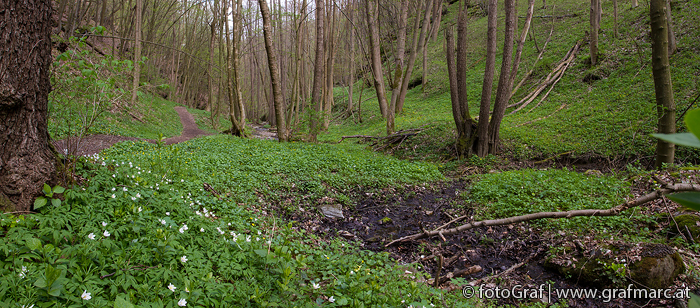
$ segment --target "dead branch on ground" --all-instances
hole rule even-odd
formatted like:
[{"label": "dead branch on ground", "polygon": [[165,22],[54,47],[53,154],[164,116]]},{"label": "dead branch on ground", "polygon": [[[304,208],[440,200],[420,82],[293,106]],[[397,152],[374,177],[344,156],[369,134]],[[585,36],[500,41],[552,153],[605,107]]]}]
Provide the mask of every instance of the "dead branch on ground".
[{"label": "dead branch on ground", "polygon": [[483,227],[513,224],[527,221],[548,218],[558,219],[559,218],[570,218],[580,216],[616,216],[628,209],[633,208],[663,197],[664,195],[675,192],[692,191],[700,191],[700,184],[692,184],[680,183],[682,184],[667,185],[663,188],[659,189],[640,197],[621,204],[615,207],[606,210],[596,209],[591,209],[575,210],[560,212],[542,212],[506,218],[480,221],[465,224],[454,228],[444,230],[425,231],[397,239],[385,245],[387,247],[399,242],[411,241],[439,235],[451,235],[478,227]]}]

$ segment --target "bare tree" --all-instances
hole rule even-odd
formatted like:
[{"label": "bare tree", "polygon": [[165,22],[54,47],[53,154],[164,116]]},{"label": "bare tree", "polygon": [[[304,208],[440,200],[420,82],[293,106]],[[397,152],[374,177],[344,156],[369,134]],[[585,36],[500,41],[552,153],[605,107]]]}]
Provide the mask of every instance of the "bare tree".
[{"label": "bare tree", "polygon": [[136,21],[135,38],[134,45],[135,43],[134,62],[133,83],[131,100],[131,104],[134,105],[138,98],[138,94],[137,94],[140,83],[140,76],[141,72],[140,68],[141,54],[142,14],[142,0],[136,0]]},{"label": "bare tree", "polygon": [[315,63],[313,84],[312,97],[312,104],[315,104],[315,114],[312,114],[310,124],[310,133],[309,137],[310,141],[315,142],[317,137],[319,127],[318,118],[321,113],[324,84],[325,70],[324,58],[325,56],[323,43],[324,39],[324,16],[323,12],[324,8],[324,0],[316,0],[316,11],[315,15],[316,19],[316,42]]},{"label": "bare tree", "polygon": [[[652,44],[652,71],[654,80],[655,92],[658,115],[658,132],[666,134],[675,133],[676,129],[675,125],[676,109],[674,101],[671,79],[668,52],[668,32],[666,28],[669,25],[666,19],[666,4],[665,0],[650,0],[650,7],[651,32]],[[658,139],[656,153],[656,167],[659,168],[664,164],[672,164],[674,160],[675,148],[674,144]]]},{"label": "bare tree", "polygon": [[[398,113],[402,112],[410,80],[418,53],[421,53],[427,39],[427,27],[422,27],[419,34],[418,30],[420,23],[419,13],[414,21],[413,32],[412,47],[406,67],[406,71],[403,75],[403,78],[401,86],[401,91],[396,106],[395,112]],[[430,9],[434,0],[427,0],[422,21],[424,25],[428,24],[430,17]]]},{"label": "bare tree", "polygon": [[32,200],[41,194],[42,184],[54,181],[61,164],[49,142],[47,118],[48,96],[51,87],[49,77],[51,58],[51,21],[52,9],[50,1],[37,1],[29,5],[24,1],[9,0],[0,2],[0,12],[6,12],[4,18],[0,18],[0,85],[0,208],[3,212],[14,211],[28,211],[32,209]]},{"label": "bare tree", "polygon": [[480,107],[479,119],[477,131],[478,136],[477,155],[484,158],[488,153],[488,133],[490,106],[492,87],[495,70],[495,66],[497,31],[497,0],[489,0],[488,10],[487,31],[487,44],[484,76],[483,80]]},{"label": "bare tree", "polygon": [[375,3],[371,0],[366,0],[365,4],[367,24],[369,29],[370,39],[370,43],[371,65],[374,78],[374,83],[375,89],[379,103],[380,110],[382,117],[386,118],[387,116],[388,108],[386,98],[384,81],[384,77],[381,58],[380,47],[379,28],[377,22],[377,17],[378,3]]},{"label": "bare tree", "polygon": [[591,0],[590,17],[590,50],[591,66],[595,66],[597,64],[598,54],[598,43],[599,21],[600,23],[599,16],[600,0]]},{"label": "bare tree", "polygon": [[274,108],[274,112],[277,123],[277,130],[278,140],[281,142],[286,142],[288,138],[288,133],[285,121],[283,104],[280,81],[280,75],[277,60],[276,52],[272,45],[272,39],[270,13],[266,0],[258,0],[263,20],[263,31],[265,44],[265,48],[267,52],[268,64],[273,92]]},{"label": "bare tree", "polygon": [[[513,41],[517,16],[515,9],[515,0],[505,0],[505,28],[502,64],[496,95],[492,119],[489,124],[489,137],[488,141],[489,153],[496,154],[499,145],[500,137],[500,127],[510,95],[512,87],[512,78],[509,76],[514,73],[511,66],[512,62]],[[485,140],[480,141],[485,143]]]}]

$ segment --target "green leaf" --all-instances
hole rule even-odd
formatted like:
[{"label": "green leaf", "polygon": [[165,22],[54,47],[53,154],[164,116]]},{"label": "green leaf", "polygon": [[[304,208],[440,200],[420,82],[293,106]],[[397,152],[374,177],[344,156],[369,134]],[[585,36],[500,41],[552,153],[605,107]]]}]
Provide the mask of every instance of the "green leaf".
[{"label": "green leaf", "polygon": [[26,245],[29,249],[33,250],[40,249],[42,246],[41,242],[39,239],[35,238],[30,238],[26,240]]},{"label": "green leaf", "polygon": [[668,195],[668,198],[684,206],[700,211],[700,193],[696,192],[682,192],[684,193],[679,193]]},{"label": "green leaf", "polygon": [[45,183],[43,187],[43,191],[45,195],[49,196],[52,195],[52,191],[50,186],[49,185]]},{"label": "green leaf", "polygon": [[51,202],[53,206],[58,207],[61,205],[61,200],[59,199],[52,199]]},{"label": "green leaf", "polygon": [[65,190],[66,189],[61,186],[56,186],[53,188],[53,192],[56,193],[58,193],[59,194],[64,192]]},{"label": "green leaf", "polygon": [[126,294],[119,294],[115,300],[113,308],[134,308],[134,306],[130,301],[130,300]]},{"label": "green leaf", "polygon": [[700,148],[700,140],[696,136],[691,133],[679,133],[675,134],[652,134],[652,136],[665,141],[680,145],[693,147]]},{"label": "green leaf", "polygon": [[689,111],[686,115],[684,121],[686,125],[692,134],[693,133],[696,137],[700,136],[700,109],[696,109]]},{"label": "green leaf", "polygon": [[40,197],[36,199],[34,203],[34,209],[37,210],[42,207],[46,205],[47,203],[47,199],[43,197]]},{"label": "green leaf", "polygon": [[688,305],[689,308],[700,308],[700,296],[697,295],[693,293],[690,293],[690,299]]},{"label": "green leaf", "polygon": [[44,278],[40,278],[34,283],[34,287],[35,286],[39,288],[46,288],[47,286],[46,280]]},{"label": "green leaf", "polygon": [[267,250],[263,249],[260,249],[253,251],[260,256],[264,258],[265,257],[267,256],[268,252]]}]

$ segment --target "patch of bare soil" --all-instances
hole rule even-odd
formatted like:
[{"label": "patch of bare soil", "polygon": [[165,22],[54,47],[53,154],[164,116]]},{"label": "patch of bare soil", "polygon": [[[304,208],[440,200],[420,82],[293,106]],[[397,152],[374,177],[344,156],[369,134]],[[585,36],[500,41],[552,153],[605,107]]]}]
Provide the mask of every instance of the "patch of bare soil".
[{"label": "patch of bare soil", "polygon": [[84,138],[73,137],[65,139],[52,141],[53,144],[57,151],[62,154],[68,154],[78,156],[83,156],[92,155],[98,153],[102,150],[110,147],[118,142],[127,141],[145,141],[153,143],[157,142],[154,140],[120,136],[97,134],[99,135],[91,135],[83,137]]},{"label": "patch of bare soil", "polygon": [[[398,243],[388,247],[383,246],[394,239],[426,230],[434,230],[460,216],[467,215],[466,219],[450,224],[451,228],[472,221],[473,210],[466,206],[456,206],[462,202],[457,196],[468,187],[465,181],[456,181],[429,187],[413,186],[400,193],[389,189],[382,192],[362,192],[354,209],[344,209],[344,219],[310,217],[318,214],[301,213],[307,217],[289,217],[301,222],[302,226],[325,237],[334,236],[356,241],[367,250],[389,252],[398,263],[419,265],[434,278],[440,268],[440,277],[451,275],[463,278],[468,282],[473,281],[506,271],[519,263],[523,265],[492,280],[482,282],[489,288],[509,288],[519,285],[525,288],[537,288],[541,285],[551,284],[551,289],[597,289],[600,295],[602,286],[588,286],[579,284],[574,276],[567,278],[547,269],[543,265],[548,251],[554,247],[559,247],[577,239],[577,235],[557,236],[522,223],[516,225],[475,228],[458,234],[410,242]],[[650,300],[614,299],[606,302],[601,299],[563,299],[552,293],[551,297],[526,300],[532,302],[566,303],[569,307],[674,307],[677,303],[672,300]],[[510,298],[497,300],[497,306],[524,304],[524,300]],[[440,279],[440,286],[458,292],[462,291],[446,279]],[[460,274],[479,267],[480,271],[467,275]],[[442,267],[438,266],[441,255]]]},{"label": "patch of bare soil", "polygon": [[[116,143],[123,141],[145,141],[156,144],[155,140],[130,137],[107,135],[90,135],[82,138],[75,137],[59,140],[52,141],[53,145],[59,153],[80,156],[92,155],[98,153],[102,150],[110,147]],[[164,144],[168,145],[183,142],[198,137],[212,134],[203,130],[199,129],[192,115],[183,107],[174,107],[180,117],[183,128],[182,135],[169,138],[163,140]]]},{"label": "patch of bare soil", "polygon": [[174,108],[177,112],[180,118],[183,128],[182,135],[165,139],[164,142],[167,145],[174,144],[182,142],[201,136],[212,135],[212,133],[207,132],[198,128],[193,116],[183,107],[178,106]]}]

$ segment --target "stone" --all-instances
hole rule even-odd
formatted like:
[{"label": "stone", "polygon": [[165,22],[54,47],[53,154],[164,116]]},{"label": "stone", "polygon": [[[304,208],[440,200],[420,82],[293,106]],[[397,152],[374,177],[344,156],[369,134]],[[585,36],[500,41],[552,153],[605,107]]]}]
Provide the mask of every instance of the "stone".
[{"label": "stone", "polygon": [[[683,214],[677,216],[674,218],[680,230],[686,237],[691,235],[695,243],[700,243],[700,216],[692,214]],[[673,232],[675,226],[671,225],[670,227]]]},{"label": "stone", "polygon": [[640,252],[641,260],[630,265],[630,274],[632,281],[642,285],[638,287],[647,287],[653,289],[660,289],[669,287],[677,276],[685,271],[685,266],[679,253],[665,245],[659,244],[649,244]]},{"label": "stone", "polygon": [[571,254],[567,253],[563,256],[548,256],[545,261],[545,267],[583,284],[598,287],[608,287],[623,288],[630,284],[634,285],[639,288],[661,289],[669,287],[677,276],[685,271],[685,266],[679,253],[675,251],[670,247],[662,244],[642,244],[636,251],[635,256],[622,257],[618,252],[625,251],[626,247],[600,247],[583,252],[575,251]]},{"label": "stone", "polygon": [[342,205],[338,204],[325,204],[320,206],[320,209],[323,215],[327,217],[334,218],[344,218],[342,210]]}]

